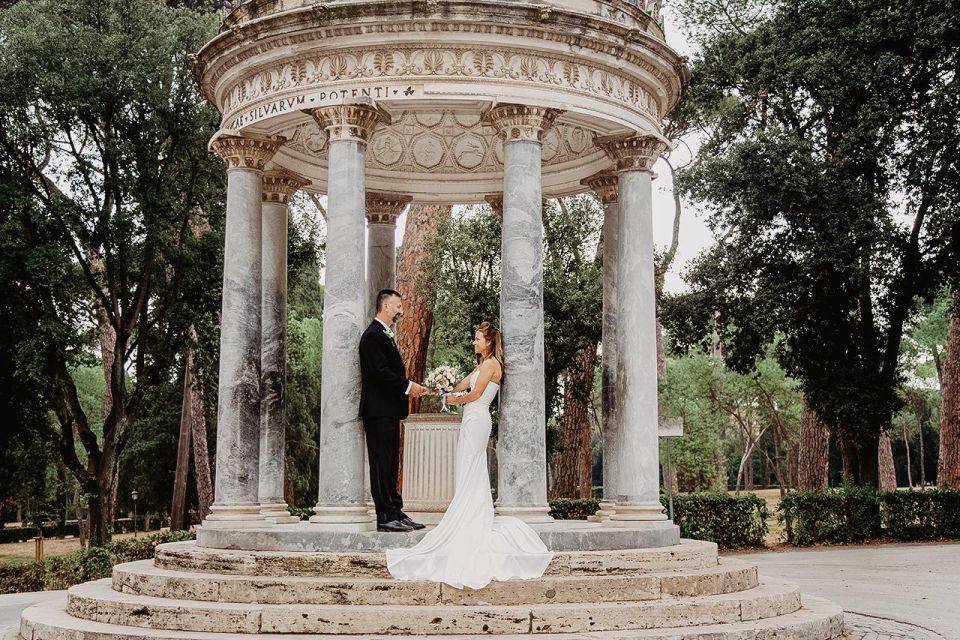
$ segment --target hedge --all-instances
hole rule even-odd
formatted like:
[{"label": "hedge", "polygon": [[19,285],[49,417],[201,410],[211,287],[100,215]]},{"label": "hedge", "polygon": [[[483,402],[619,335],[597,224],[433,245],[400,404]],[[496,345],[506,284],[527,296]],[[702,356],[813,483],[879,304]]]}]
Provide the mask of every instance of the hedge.
[{"label": "hedge", "polygon": [[790,491],[782,498],[778,507],[778,521],[784,526],[785,542],[800,546],[822,543],[845,543],[860,542],[879,537],[881,532],[879,495],[874,491],[866,488],[851,487],[821,491]]},{"label": "hedge", "polygon": [[105,546],[79,550],[68,554],[48,557],[44,562],[8,563],[0,564],[0,594],[7,593],[65,589],[78,583],[109,577],[115,564],[152,558],[157,544],[193,539],[196,535],[192,532],[176,532],[164,531],[144,537],[114,541]]},{"label": "hedge", "polygon": [[954,538],[960,538],[960,490],[917,490],[884,492],[880,494],[882,524],[887,534],[895,540],[908,541]]},{"label": "hedge", "polygon": [[722,549],[764,546],[764,539],[768,532],[767,520],[769,511],[765,501],[754,494],[731,495],[724,493],[695,493],[674,495],[674,521],[680,528],[682,537],[714,542]]},{"label": "hedge", "polygon": [[[674,521],[681,528],[681,537],[692,538],[716,542],[721,549],[762,546],[768,530],[766,520],[769,514],[766,504],[762,499],[752,494],[745,494],[737,496],[720,493],[674,495]],[[561,499],[550,500],[550,515],[556,519],[585,519],[597,511],[599,499]],[[666,509],[666,497],[660,497]]]},{"label": "hedge", "polygon": [[[29,541],[38,535],[38,528],[30,525],[25,527],[13,527],[0,529],[0,544]],[[44,522],[42,529],[44,538],[58,538],[68,536],[79,537],[79,528],[76,520],[70,520],[62,527],[56,522]],[[126,533],[133,532],[133,523],[131,518],[119,518],[114,521],[113,528],[113,533]],[[163,516],[151,516],[148,521],[154,531],[169,525],[169,517]],[[141,532],[146,531],[147,520],[145,516],[137,516],[137,531]]]}]

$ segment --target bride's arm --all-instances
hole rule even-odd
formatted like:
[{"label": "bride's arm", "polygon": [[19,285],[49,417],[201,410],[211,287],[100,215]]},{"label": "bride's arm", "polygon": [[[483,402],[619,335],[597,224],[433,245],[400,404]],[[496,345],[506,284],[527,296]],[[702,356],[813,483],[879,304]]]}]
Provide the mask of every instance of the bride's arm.
[{"label": "bride's arm", "polygon": [[[481,396],[488,384],[492,379],[497,367],[496,363],[492,359],[484,362],[480,365],[477,383],[470,392],[462,396],[456,397],[447,396],[447,404],[450,405],[464,404],[475,400]],[[461,389],[459,384],[457,390]]]},{"label": "bride's arm", "polygon": [[459,392],[464,391],[468,389],[470,385],[470,379],[473,373],[473,370],[468,375],[455,386],[451,391],[451,393]]}]

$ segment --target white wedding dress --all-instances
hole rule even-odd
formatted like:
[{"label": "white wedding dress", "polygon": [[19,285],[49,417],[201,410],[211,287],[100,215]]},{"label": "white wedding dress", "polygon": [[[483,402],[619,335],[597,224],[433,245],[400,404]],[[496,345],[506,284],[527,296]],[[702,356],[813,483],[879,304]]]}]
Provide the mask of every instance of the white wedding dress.
[{"label": "white wedding dress", "polygon": [[[542,576],[553,557],[535,531],[523,521],[513,517],[495,516],[487,467],[486,448],[492,425],[489,407],[500,386],[491,381],[479,398],[464,405],[456,455],[454,497],[438,525],[427,533],[415,547],[386,551],[388,570],[395,579],[441,582],[459,588],[481,589],[493,580],[530,579]],[[475,386],[479,372],[471,376],[471,386]]]}]

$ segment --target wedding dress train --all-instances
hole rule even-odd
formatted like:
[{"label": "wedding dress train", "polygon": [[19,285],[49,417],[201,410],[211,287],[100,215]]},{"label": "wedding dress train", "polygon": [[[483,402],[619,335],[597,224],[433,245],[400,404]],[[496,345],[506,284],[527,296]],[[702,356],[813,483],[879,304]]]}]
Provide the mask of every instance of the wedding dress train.
[{"label": "wedding dress train", "polygon": [[[454,497],[438,525],[427,533],[415,547],[386,551],[388,570],[394,578],[402,580],[422,580],[440,582],[459,588],[481,589],[493,580],[530,579],[542,576],[553,556],[532,528],[515,517],[495,516],[487,468],[486,448],[492,425],[489,407],[500,386],[491,381],[477,400],[464,405],[456,456]],[[475,385],[480,372],[475,372],[471,378],[471,386]]]}]

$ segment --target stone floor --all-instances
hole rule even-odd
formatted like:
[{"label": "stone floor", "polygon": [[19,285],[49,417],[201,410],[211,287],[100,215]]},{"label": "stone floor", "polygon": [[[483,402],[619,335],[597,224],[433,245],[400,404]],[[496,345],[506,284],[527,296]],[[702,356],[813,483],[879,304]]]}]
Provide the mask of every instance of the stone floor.
[{"label": "stone floor", "polygon": [[[960,591],[960,543],[925,543],[921,544],[888,544],[770,551],[746,554],[728,554],[757,564],[761,576],[800,585],[802,593],[827,599],[841,606],[847,612],[869,617],[873,624],[882,625],[885,619],[915,625],[919,630],[912,630],[896,635],[896,627],[891,628],[886,635],[864,635],[856,639],[903,638],[960,640],[960,609],[957,605],[957,595]],[[940,635],[920,635],[926,629]]]}]

